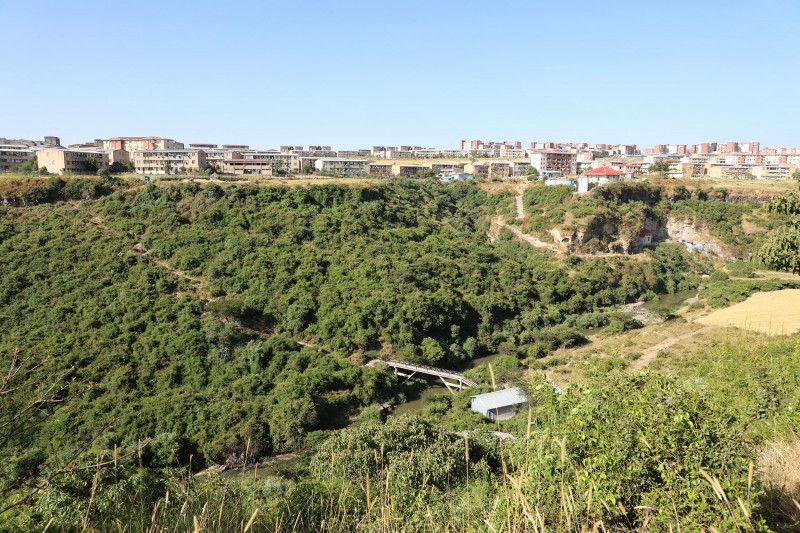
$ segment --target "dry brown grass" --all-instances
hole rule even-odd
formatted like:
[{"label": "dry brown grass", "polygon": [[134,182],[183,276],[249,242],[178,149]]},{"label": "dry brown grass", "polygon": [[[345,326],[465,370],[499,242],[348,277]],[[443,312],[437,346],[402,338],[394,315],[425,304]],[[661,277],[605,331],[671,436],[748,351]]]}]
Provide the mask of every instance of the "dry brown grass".
[{"label": "dry brown grass", "polygon": [[772,335],[790,335],[800,330],[800,289],[785,289],[780,291],[756,293],[743,302],[724,309],[719,310],[696,320],[699,324],[722,326],[731,326]]},{"label": "dry brown grass", "polygon": [[765,503],[769,510],[782,516],[794,522],[800,522],[800,478],[800,439],[796,438],[769,441],[765,444],[758,458],[758,467],[760,476],[765,486],[767,494]]}]

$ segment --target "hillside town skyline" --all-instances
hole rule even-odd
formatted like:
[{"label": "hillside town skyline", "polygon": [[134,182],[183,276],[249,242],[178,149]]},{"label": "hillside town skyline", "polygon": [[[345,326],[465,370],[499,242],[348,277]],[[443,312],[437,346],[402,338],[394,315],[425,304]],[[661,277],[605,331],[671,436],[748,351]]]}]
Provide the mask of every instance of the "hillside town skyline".
[{"label": "hillside town skyline", "polygon": [[316,174],[336,176],[404,176],[437,175],[444,179],[465,179],[478,178],[497,179],[516,178],[532,175],[553,179],[574,177],[598,169],[607,169],[607,175],[629,178],[658,171],[661,176],[674,178],[701,177],[736,179],[786,179],[797,174],[800,167],[800,148],[762,146],[758,141],[703,142],[692,144],[659,144],[642,148],[636,144],[592,144],[581,142],[530,141],[524,144],[519,140],[508,141],[458,140],[455,148],[439,148],[414,145],[374,145],[362,148],[337,149],[331,145],[282,145],[270,148],[256,148],[246,144],[188,143],[160,136],[120,136],[64,145],[58,136],[45,136],[40,140],[0,138],[0,171],[13,170],[35,159],[39,171],[57,175],[128,171],[143,174],[224,174],[246,176],[289,176],[299,174]]}]

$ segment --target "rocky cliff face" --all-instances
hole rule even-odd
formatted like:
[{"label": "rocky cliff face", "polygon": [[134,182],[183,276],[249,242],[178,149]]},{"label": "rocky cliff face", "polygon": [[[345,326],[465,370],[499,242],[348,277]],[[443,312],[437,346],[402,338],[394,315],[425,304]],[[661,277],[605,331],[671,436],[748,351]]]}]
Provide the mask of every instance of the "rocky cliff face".
[{"label": "rocky cliff face", "polygon": [[650,232],[652,243],[664,241],[668,239],[666,227],[660,220],[653,218],[646,218],[641,226],[633,228],[620,228],[618,223],[604,219],[593,219],[584,226],[574,230],[566,231],[562,228],[551,228],[549,232],[555,243],[564,251],[581,252],[622,253],[626,254],[639,253],[647,243],[646,238],[640,233],[640,229],[645,229]]},{"label": "rocky cliff face", "polygon": [[[633,254],[641,252],[647,244],[646,238],[637,231],[629,232],[620,229],[617,224],[605,220],[594,221],[581,228],[567,231],[562,228],[551,228],[549,232],[558,248],[566,252],[592,252]],[[662,242],[690,243],[701,249],[709,250],[721,257],[728,259],[736,258],[737,254],[735,249],[712,236],[702,224],[690,218],[682,217],[671,217],[665,222],[655,218],[646,218],[641,228],[650,231],[652,245]]]},{"label": "rocky cliff face", "polygon": [[690,243],[711,251],[717,255],[726,259],[736,259],[737,254],[734,248],[724,243],[711,235],[703,225],[692,219],[684,217],[670,217],[667,221],[665,228],[670,241],[677,242]]}]

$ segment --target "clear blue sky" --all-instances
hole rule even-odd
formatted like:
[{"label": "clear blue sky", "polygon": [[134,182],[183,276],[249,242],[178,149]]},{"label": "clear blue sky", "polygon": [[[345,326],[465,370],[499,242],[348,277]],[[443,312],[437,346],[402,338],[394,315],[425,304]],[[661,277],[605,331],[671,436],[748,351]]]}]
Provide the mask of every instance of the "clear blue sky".
[{"label": "clear blue sky", "polygon": [[133,1],[0,0],[0,47],[5,78],[0,81],[0,136],[30,138],[59,134],[64,144],[117,135],[161,135],[185,142],[246,143],[263,149],[281,144],[329,144],[339,148],[355,148],[378,144],[412,144],[454,148],[458,139],[531,140],[656,143],[758,140],[770,146],[798,146],[800,56],[800,0],[758,2],[678,0],[672,2],[626,1],[403,1]]}]

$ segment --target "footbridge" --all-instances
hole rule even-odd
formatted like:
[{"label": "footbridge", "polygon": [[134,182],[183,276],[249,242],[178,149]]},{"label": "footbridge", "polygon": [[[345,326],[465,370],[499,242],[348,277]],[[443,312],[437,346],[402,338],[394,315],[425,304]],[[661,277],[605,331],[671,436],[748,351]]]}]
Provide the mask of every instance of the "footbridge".
[{"label": "footbridge", "polygon": [[466,387],[477,387],[478,384],[461,373],[450,370],[424,365],[393,360],[385,359],[375,359],[369,362],[367,366],[373,366],[377,364],[384,364],[393,368],[396,375],[407,378],[404,382],[411,378],[417,374],[421,374],[438,377],[444,384],[452,394]]}]

